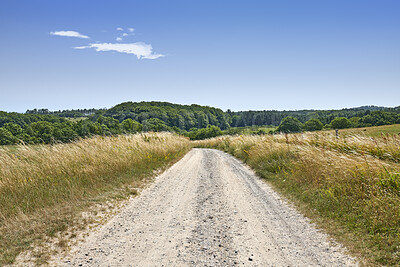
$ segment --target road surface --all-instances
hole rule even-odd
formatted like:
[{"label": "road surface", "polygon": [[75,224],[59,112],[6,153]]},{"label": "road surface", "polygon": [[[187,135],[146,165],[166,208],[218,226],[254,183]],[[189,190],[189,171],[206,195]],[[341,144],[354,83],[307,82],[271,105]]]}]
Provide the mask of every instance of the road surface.
[{"label": "road surface", "polygon": [[354,259],[344,254],[344,249],[338,245],[329,242],[327,236],[317,229],[306,219],[289,205],[274,191],[238,160],[223,152],[209,149],[193,149],[185,157],[156,179],[152,185],[135,198],[117,215],[106,224],[91,234],[75,251],[69,258],[64,258],[60,264],[66,266],[353,266],[357,265]]}]

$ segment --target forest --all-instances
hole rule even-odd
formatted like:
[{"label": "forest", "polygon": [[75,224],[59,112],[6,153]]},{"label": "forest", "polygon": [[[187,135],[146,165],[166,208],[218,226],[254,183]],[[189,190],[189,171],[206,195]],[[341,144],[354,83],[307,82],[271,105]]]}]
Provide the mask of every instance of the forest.
[{"label": "forest", "polygon": [[[240,134],[245,130],[251,128],[247,133],[262,134],[278,132],[289,132],[312,131],[324,129],[341,129],[396,124],[400,124],[400,107],[390,108],[371,106],[337,110],[307,110],[285,111],[268,110],[260,111],[243,111],[235,112],[228,109],[226,112],[214,107],[195,105],[183,105],[164,102],[125,102],[108,109],[86,109],[51,111],[47,109],[39,109],[27,110],[24,114],[0,111],[0,145],[7,145],[19,143],[32,144],[47,143],[68,142],[95,135],[113,135],[152,131],[156,132],[167,131],[174,132],[187,136],[191,139],[203,139],[225,134]],[[256,126],[267,126],[277,129],[267,131]]]}]

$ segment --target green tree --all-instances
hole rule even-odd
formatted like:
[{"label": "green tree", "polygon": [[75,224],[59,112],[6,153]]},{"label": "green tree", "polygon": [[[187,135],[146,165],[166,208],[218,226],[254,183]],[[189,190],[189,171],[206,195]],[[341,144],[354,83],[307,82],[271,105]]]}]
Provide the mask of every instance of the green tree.
[{"label": "green tree", "polygon": [[26,144],[31,144],[32,142],[32,137],[28,134],[24,132],[16,137],[19,140],[17,141],[21,141]]},{"label": "green tree", "polygon": [[204,128],[208,126],[209,124],[209,120],[205,113],[200,111],[201,112],[196,112],[195,114],[197,121],[197,128]]},{"label": "green tree", "polygon": [[84,120],[80,120],[74,124],[73,125],[74,131],[81,137],[86,137],[90,135],[90,125],[94,123],[93,122],[89,120],[85,119]]},{"label": "green tree", "polygon": [[110,129],[104,124],[99,125],[101,126],[101,133],[104,135],[108,135],[108,136],[112,135],[112,133]]},{"label": "green tree", "polygon": [[103,133],[103,128],[101,124],[97,122],[95,123],[93,123],[89,125],[89,129],[91,134],[98,135],[102,135]]},{"label": "green tree", "polygon": [[20,125],[13,123],[5,123],[3,127],[9,131],[13,136],[16,136],[22,134],[22,129]]},{"label": "green tree", "polygon": [[54,137],[53,132],[54,132],[54,128],[53,124],[47,121],[40,121],[31,124],[30,127],[32,131],[32,132],[31,136],[35,139],[33,139],[35,143],[50,143]]},{"label": "green tree", "polygon": [[[111,117],[107,117],[101,116],[97,119],[97,122],[107,127],[107,131],[106,129],[107,134],[116,134],[120,133],[120,124],[118,120]],[[103,129],[105,129],[104,126]]]},{"label": "green tree", "polygon": [[75,131],[72,126],[72,123],[68,122],[63,122],[65,123],[54,123],[53,126],[54,127],[53,134],[54,139],[58,141],[65,142],[69,142],[77,139],[78,138],[78,134]]},{"label": "green tree", "polygon": [[130,119],[124,119],[126,120],[122,121],[121,126],[122,130],[126,133],[133,133],[140,132],[142,129],[142,124],[129,118]]},{"label": "green tree", "polygon": [[143,131],[152,131],[157,132],[166,131],[170,131],[171,129],[170,127],[165,124],[165,122],[157,118],[152,118],[143,121]]},{"label": "green tree", "polygon": [[301,122],[297,119],[290,116],[286,117],[281,121],[281,122],[278,128],[277,129],[278,132],[291,133],[300,132],[302,128],[302,126]]},{"label": "green tree", "polygon": [[306,131],[315,131],[322,130],[323,126],[322,122],[318,119],[314,118],[309,120],[304,123],[303,128]]},{"label": "green tree", "polygon": [[14,144],[16,141],[15,137],[14,137],[10,131],[3,127],[1,128],[0,129],[0,145],[7,145]]},{"label": "green tree", "polygon": [[350,123],[351,123],[351,127],[355,128],[360,126],[360,118],[358,117],[353,117],[349,119]]},{"label": "green tree", "polygon": [[342,129],[349,128],[351,127],[351,123],[347,118],[343,117],[337,117],[331,121],[331,128],[334,129]]},{"label": "green tree", "polygon": [[217,126],[211,126],[211,125],[206,128],[196,129],[198,128],[192,128],[188,134],[187,135],[190,139],[195,140],[201,140],[218,136],[222,135],[223,133],[219,127]]}]

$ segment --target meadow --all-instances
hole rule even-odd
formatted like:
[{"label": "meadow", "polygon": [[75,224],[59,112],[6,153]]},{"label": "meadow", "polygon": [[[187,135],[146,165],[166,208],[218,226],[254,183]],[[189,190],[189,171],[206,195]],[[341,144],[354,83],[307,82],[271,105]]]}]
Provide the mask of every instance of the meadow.
[{"label": "meadow", "polygon": [[[144,133],[133,135],[121,135],[113,137],[96,137],[65,144],[28,146],[22,145],[0,147],[0,265],[12,263],[17,255],[31,246],[44,241],[46,237],[52,236],[72,226],[76,220],[77,216],[94,204],[114,199],[124,199],[137,193],[137,189],[148,183],[158,170],[164,169],[182,157],[191,147],[188,139],[183,137],[167,133]],[[35,255],[40,259],[43,255]]]},{"label": "meadow", "polygon": [[400,124],[393,124],[391,125],[387,125],[368,127],[354,128],[344,129],[340,130],[341,134],[348,135],[363,135],[373,137],[380,137],[390,135],[398,135],[400,138]]},{"label": "meadow", "polygon": [[265,179],[294,203],[305,215],[309,217],[338,241],[346,245],[352,253],[362,260],[362,264],[394,266],[399,264],[400,259],[400,138],[396,135],[385,135],[381,137],[372,137],[364,135],[347,135],[342,134],[337,138],[333,132],[310,132],[302,134],[288,134],[253,136],[225,136],[196,142],[196,147],[216,148],[227,152],[242,160],[252,168],[258,175]]},{"label": "meadow", "polygon": [[[147,133],[113,136],[98,136],[69,143],[49,145],[13,145],[0,147],[0,265],[12,263],[20,252],[44,243],[47,239],[76,226],[82,214],[97,204],[126,199],[137,194],[137,190],[150,182],[152,177],[178,160],[194,146],[220,149],[229,153],[245,162],[260,176],[265,179],[295,204],[305,214],[337,240],[345,245],[366,265],[396,265],[400,260],[400,149],[399,125],[340,130],[337,137],[334,131],[325,131],[290,134],[262,134],[270,129],[252,129],[251,134],[224,136],[198,141],[190,141],[185,137],[168,133]],[[47,251],[33,255],[43,264],[49,256]]]}]

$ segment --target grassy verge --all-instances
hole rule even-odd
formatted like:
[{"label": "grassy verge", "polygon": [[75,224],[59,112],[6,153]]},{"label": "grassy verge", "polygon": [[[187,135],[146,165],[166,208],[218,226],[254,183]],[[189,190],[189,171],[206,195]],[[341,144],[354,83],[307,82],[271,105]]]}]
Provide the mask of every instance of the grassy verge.
[{"label": "grassy verge", "polygon": [[49,236],[53,236],[71,226],[80,212],[85,210],[94,203],[112,198],[123,198],[136,193],[135,188],[139,187],[149,181],[148,177],[153,175],[156,169],[164,168],[184,155],[191,147],[190,142],[185,138],[168,134],[142,134],[113,137],[99,137],[81,140],[74,143],[53,145],[3,147],[0,151],[0,265],[12,263],[17,255],[28,248],[35,242],[39,242]]},{"label": "grassy verge", "polygon": [[400,135],[400,124],[395,124],[393,125],[388,125],[369,127],[358,128],[344,129],[338,131],[346,135],[363,135],[373,137],[381,137],[387,135]]},{"label": "grassy verge", "polygon": [[360,135],[340,134],[339,139],[332,132],[308,132],[303,134],[279,135],[273,136],[273,142],[284,144],[307,146],[308,145],[315,147],[318,147],[324,150],[329,150],[339,152],[345,154],[362,156],[367,155],[387,161],[400,162],[400,138],[396,135],[385,135],[379,138]]},{"label": "grassy verge", "polygon": [[294,202],[305,214],[313,219],[339,241],[343,243],[367,265],[384,265],[391,266],[398,265],[400,261],[400,174],[399,156],[400,146],[396,137],[389,139],[373,139],[369,137],[353,136],[338,139],[333,135],[325,133],[312,134],[221,137],[197,142],[197,146],[221,149],[241,159],[254,169],[258,175],[268,180],[271,184]]}]

